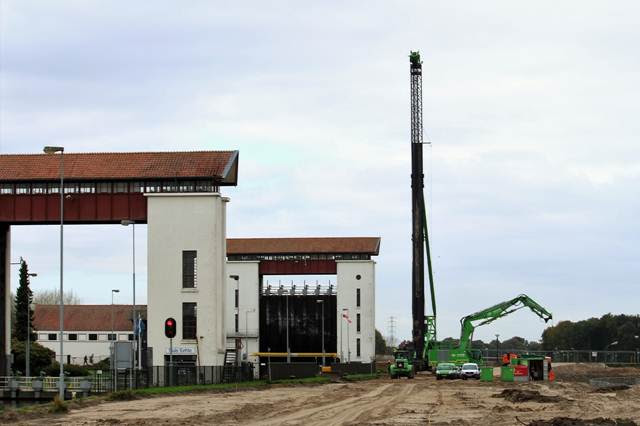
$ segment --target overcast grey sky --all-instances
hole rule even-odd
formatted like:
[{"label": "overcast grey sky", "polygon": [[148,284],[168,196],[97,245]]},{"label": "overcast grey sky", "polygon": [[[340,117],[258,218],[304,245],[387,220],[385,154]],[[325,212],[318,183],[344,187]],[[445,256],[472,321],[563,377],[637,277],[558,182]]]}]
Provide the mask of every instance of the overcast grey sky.
[{"label": "overcast grey sky", "polygon": [[[639,313],[640,161],[638,103],[640,96],[638,1],[444,1],[292,2],[42,1],[0,0],[0,153],[39,153],[43,145],[63,145],[68,152],[219,149],[240,149],[239,186],[224,190],[230,198],[228,232],[230,236],[382,236],[377,268],[377,327],[386,335],[388,316],[396,316],[400,337],[410,336],[410,173],[408,50],[423,52],[425,128],[431,146],[425,150],[440,336],[459,335],[459,317],[524,292],[554,312],[555,322],[613,313]],[[119,302],[130,302],[130,228],[77,226],[66,228],[66,284],[87,303],[110,303],[110,288],[121,288]],[[34,289],[57,287],[57,229],[53,227],[13,227],[13,254],[24,256],[39,275],[33,282]],[[527,311],[478,329],[476,336],[488,340],[496,333],[538,339],[545,325]],[[146,301],[145,228],[139,227],[138,300]]]}]

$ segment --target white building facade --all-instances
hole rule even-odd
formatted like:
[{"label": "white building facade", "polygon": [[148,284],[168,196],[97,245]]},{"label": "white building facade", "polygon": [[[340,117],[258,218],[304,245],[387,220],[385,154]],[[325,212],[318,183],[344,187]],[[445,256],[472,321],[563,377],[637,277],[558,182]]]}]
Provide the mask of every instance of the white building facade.
[{"label": "white building facade", "polygon": [[176,319],[177,333],[172,343],[175,362],[191,363],[204,366],[223,364],[226,343],[225,310],[228,279],[226,261],[226,204],[229,200],[216,192],[210,193],[146,194],[148,205],[148,346],[153,350],[153,365],[159,366],[168,364],[170,341],[165,335],[164,323],[167,318]]}]

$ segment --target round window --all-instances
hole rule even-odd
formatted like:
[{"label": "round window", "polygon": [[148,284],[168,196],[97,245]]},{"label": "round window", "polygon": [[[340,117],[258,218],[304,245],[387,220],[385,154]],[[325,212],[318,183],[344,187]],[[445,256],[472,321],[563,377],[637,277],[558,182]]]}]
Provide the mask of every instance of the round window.
[{"label": "round window", "polygon": [[356,275],[356,279],[359,280],[361,279],[361,275],[357,274],[359,275]]}]

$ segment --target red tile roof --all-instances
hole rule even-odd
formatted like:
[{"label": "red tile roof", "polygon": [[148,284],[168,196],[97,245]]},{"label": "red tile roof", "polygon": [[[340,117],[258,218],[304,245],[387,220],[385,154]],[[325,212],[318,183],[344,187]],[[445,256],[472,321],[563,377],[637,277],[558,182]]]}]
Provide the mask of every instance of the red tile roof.
[{"label": "red tile roof", "polygon": [[[217,180],[223,185],[237,185],[237,173],[238,151],[193,151],[191,152],[129,152],[107,153],[64,153],[64,178],[71,180],[94,180],[141,179],[193,178],[208,178]],[[59,179],[60,165],[59,154],[0,154],[0,181],[54,181]]]},{"label": "red tile roof", "polygon": [[235,238],[227,239],[227,255],[249,255],[272,254],[361,254],[378,255],[379,251],[380,241],[380,237],[322,237],[320,238]]},{"label": "red tile roof", "polygon": [[[64,305],[64,331],[112,331],[112,305]],[[41,305],[37,304],[34,309],[34,315],[33,324],[36,330],[41,331],[54,331],[59,330],[59,305]],[[131,314],[132,305],[113,305],[114,330],[119,331],[132,330]],[[146,318],[146,305],[138,305],[137,309],[141,314],[143,318]]]}]

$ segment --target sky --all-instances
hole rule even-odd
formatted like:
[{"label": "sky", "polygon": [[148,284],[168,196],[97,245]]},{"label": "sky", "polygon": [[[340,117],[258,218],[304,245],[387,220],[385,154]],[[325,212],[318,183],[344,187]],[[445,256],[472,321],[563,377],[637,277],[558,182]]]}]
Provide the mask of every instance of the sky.
[{"label": "sky", "polygon": [[[376,327],[387,336],[390,316],[395,318],[397,339],[411,336],[411,262],[409,106],[409,50],[422,53],[425,136],[426,196],[428,204],[440,337],[460,335],[459,318],[524,292],[554,313],[552,324],[611,313],[639,314],[640,160],[638,101],[640,93],[639,25],[640,2],[632,1],[444,1],[294,2],[149,1],[131,2],[0,0],[0,153],[38,153],[44,145],[64,145],[66,152],[123,151],[240,150],[239,186],[222,190],[229,197],[228,232],[229,237],[380,236],[382,241],[377,263]],[[119,226],[68,226],[65,230],[65,288],[71,289],[86,303],[111,303],[111,288],[121,289],[115,302],[131,302],[131,229]],[[12,257],[23,256],[38,276],[32,280],[33,290],[58,287],[58,231],[57,227],[12,227]],[[546,324],[529,312],[519,312],[477,330],[475,337],[490,340],[496,334],[538,340]],[[137,302],[146,302],[146,228],[137,225]]]}]

